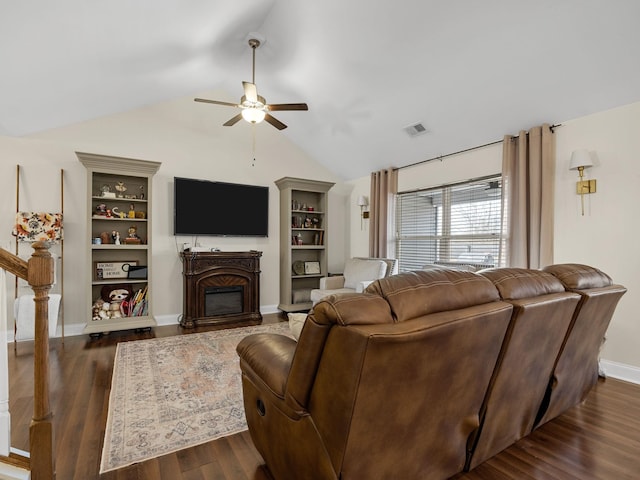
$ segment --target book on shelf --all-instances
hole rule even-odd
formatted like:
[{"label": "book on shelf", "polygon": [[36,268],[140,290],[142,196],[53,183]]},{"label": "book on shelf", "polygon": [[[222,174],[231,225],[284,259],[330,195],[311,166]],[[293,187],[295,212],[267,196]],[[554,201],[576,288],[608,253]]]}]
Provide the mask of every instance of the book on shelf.
[{"label": "book on shelf", "polygon": [[129,305],[129,316],[143,316],[147,314],[148,309],[147,305],[148,301],[147,296],[148,285],[143,288],[139,289],[133,297]]}]

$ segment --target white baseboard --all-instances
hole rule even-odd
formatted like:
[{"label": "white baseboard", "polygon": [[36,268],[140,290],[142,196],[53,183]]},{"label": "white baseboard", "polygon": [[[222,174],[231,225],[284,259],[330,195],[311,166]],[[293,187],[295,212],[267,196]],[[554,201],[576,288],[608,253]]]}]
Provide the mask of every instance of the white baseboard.
[{"label": "white baseboard", "polygon": [[179,319],[180,321],[181,314],[169,314],[165,315],[154,315],[154,319],[155,319],[158,326],[176,325],[179,324]]},{"label": "white baseboard", "polygon": [[261,314],[269,314],[278,313],[279,311],[276,304],[273,305],[261,305],[260,310]]},{"label": "white baseboard", "polygon": [[630,365],[602,359],[600,362],[600,367],[604,372],[606,376],[640,385],[640,367]]},{"label": "white baseboard", "polygon": [[[0,480],[27,480],[31,479],[31,472],[27,470],[8,463],[0,462]],[[11,448],[11,452],[12,452],[26,458],[30,457],[29,453],[15,448]]]},{"label": "white baseboard", "polygon": [[[154,317],[158,326],[176,325],[179,324],[181,314],[175,314],[155,315]],[[81,324],[65,324],[65,336],[77,336],[84,335],[85,323]],[[277,303],[273,305],[264,305],[259,308],[262,315],[269,314],[278,313]],[[8,343],[13,343],[13,331],[7,333],[7,339]],[[61,325],[58,325],[56,333],[56,337],[62,337]]]},{"label": "white baseboard", "polygon": [[30,471],[8,464],[0,463],[0,480],[29,480],[31,477]]}]

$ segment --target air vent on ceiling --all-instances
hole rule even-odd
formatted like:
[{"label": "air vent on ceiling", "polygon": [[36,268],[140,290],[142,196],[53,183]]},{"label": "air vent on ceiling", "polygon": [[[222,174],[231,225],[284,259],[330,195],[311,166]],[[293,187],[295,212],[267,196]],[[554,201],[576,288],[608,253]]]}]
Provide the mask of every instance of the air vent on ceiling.
[{"label": "air vent on ceiling", "polygon": [[415,137],[429,132],[428,131],[422,123],[416,123],[403,128],[404,131],[411,137]]}]

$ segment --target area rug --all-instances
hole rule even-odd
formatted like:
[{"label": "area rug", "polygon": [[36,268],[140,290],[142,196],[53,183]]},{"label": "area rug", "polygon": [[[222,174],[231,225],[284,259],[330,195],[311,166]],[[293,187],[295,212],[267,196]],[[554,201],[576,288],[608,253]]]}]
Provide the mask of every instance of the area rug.
[{"label": "area rug", "polygon": [[249,334],[266,332],[290,335],[288,322],[279,323],[120,343],[116,350],[100,473],[110,471],[239,432],[247,429],[242,398],[241,375],[236,347],[240,340]]}]

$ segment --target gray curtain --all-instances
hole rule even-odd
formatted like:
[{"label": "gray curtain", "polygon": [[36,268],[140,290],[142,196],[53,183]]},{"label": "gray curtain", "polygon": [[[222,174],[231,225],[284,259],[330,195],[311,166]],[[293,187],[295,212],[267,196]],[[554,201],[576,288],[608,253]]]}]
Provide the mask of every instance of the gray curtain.
[{"label": "gray curtain", "polygon": [[394,229],[395,195],[397,192],[397,170],[392,168],[371,173],[370,210],[369,253],[370,257],[395,258],[395,240]]},{"label": "gray curtain", "polygon": [[548,123],[527,131],[521,131],[517,137],[506,135],[503,142],[503,217],[505,221],[503,227],[507,240],[507,265],[513,267],[540,268],[553,263],[553,227],[555,159],[555,136]]}]

